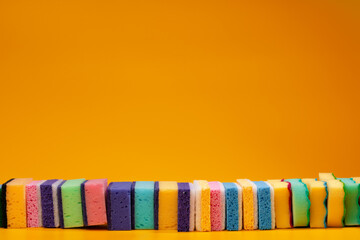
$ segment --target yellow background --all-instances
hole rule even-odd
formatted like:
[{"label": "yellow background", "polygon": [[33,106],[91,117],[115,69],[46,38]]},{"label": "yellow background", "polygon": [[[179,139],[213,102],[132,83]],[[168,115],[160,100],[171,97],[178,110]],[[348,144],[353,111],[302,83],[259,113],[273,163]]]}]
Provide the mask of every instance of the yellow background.
[{"label": "yellow background", "polygon": [[319,171],[333,171],[338,177],[360,176],[359,80],[360,68],[360,2],[355,0],[242,1],[128,1],[58,0],[10,1],[0,0],[0,139],[1,181],[14,177],[32,177],[37,179],[60,178],[95,178],[106,177],[112,180],[174,180],[181,181],[199,179],[233,181],[237,178],[263,179],[305,177],[316,177]]}]

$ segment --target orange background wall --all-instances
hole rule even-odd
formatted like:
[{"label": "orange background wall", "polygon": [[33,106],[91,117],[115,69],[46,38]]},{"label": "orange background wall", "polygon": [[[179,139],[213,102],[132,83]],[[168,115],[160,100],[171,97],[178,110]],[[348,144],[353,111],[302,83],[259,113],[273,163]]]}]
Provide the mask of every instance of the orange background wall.
[{"label": "orange background wall", "polygon": [[0,141],[1,181],[14,177],[32,177],[37,179],[60,178],[95,178],[106,177],[112,180],[187,180],[200,179],[233,181],[237,178],[265,179],[300,177],[316,177],[319,171],[333,171],[336,175],[345,177],[360,176],[360,109],[360,2],[356,0],[240,1],[158,1],[128,1],[58,0],[10,1],[0,0]]}]

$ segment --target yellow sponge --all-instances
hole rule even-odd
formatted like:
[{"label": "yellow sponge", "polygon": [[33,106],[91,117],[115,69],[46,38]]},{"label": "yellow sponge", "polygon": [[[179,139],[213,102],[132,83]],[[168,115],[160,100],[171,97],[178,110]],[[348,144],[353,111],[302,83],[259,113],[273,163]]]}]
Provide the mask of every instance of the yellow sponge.
[{"label": "yellow sponge", "polygon": [[327,225],[330,227],[341,227],[344,225],[345,209],[344,201],[345,199],[345,195],[344,186],[342,182],[338,180],[329,180],[327,181],[328,191],[328,200],[327,202],[328,210]]},{"label": "yellow sponge", "polygon": [[360,177],[354,177],[352,178],[356,183],[360,183]]},{"label": "yellow sponge", "polygon": [[177,182],[171,181],[159,181],[159,199],[158,222],[158,230],[177,230],[177,217],[178,204],[177,206],[178,200],[178,187]]},{"label": "yellow sponge", "polygon": [[289,188],[289,183],[285,182],[281,182],[281,180],[268,180],[267,182],[271,184],[273,186],[275,195],[275,218],[276,228],[290,228],[292,227],[291,202],[291,192]]},{"label": "yellow sponge", "polygon": [[333,173],[319,173],[319,179],[320,181],[324,181],[335,180],[336,178]]},{"label": "yellow sponge", "polygon": [[327,190],[326,183],[322,181],[317,181],[314,179],[302,179],[302,181],[306,184],[309,191],[309,197],[311,202],[310,209],[310,227],[315,228],[322,228],[326,227],[326,222],[327,210],[326,206],[327,196]]},{"label": "yellow sponge", "polygon": [[16,178],[7,184],[6,191],[6,196],[7,228],[27,228],[26,215],[26,207],[25,190],[25,186],[32,181],[32,178]]},{"label": "yellow sponge", "polygon": [[194,186],[196,193],[195,202],[196,200],[195,207],[196,211],[195,216],[195,220],[196,230],[199,231],[211,231],[210,210],[210,188],[208,182],[204,180],[195,180],[194,182]]},{"label": "yellow sponge", "polygon": [[255,184],[249,180],[247,179],[237,179],[237,183],[241,186],[242,190],[243,198],[243,219],[244,229],[247,230],[251,230],[258,229],[258,219],[257,192],[257,188]]}]

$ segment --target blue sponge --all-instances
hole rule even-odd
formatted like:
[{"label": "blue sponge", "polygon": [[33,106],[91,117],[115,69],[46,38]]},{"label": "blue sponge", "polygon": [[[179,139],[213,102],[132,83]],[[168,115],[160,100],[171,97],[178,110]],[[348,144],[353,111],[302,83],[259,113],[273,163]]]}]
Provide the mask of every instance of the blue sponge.
[{"label": "blue sponge", "polygon": [[234,231],[241,230],[241,227],[242,223],[238,220],[241,219],[241,215],[239,218],[239,208],[241,209],[242,208],[241,204],[239,207],[239,197],[238,187],[236,183],[223,183],[224,189],[225,187],[226,207],[226,229],[230,231]]},{"label": "blue sponge", "polygon": [[258,207],[258,208],[259,230],[268,230],[272,229],[272,221],[271,200],[271,190],[269,185],[263,181],[254,181],[254,183],[257,187]]}]

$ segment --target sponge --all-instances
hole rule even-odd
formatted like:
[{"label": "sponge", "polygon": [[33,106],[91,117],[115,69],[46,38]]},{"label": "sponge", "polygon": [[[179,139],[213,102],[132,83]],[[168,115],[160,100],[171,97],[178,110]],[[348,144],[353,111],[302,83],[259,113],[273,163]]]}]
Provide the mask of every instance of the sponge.
[{"label": "sponge", "polygon": [[103,225],[107,223],[106,212],[105,196],[105,192],[107,187],[107,179],[95,179],[93,180],[89,180],[82,183],[81,190],[83,206],[83,215],[84,225],[86,226]]},{"label": "sponge", "polygon": [[275,228],[275,219],[274,198],[274,192],[273,187],[269,184],[263,181],[254,181],[254,185],[255,184],[257,188],[258,208],[258,221],[259,229],[262,230],[269,230]]},{"label": "sponge", "polygon": [[134,189],[134,205],[135,229],[154,229],[154,181],[136,181]]},{"label": "sponge", "polygon": [[327,201],[327,189],[326,182],[321,181],[317,181],[314,179],[302,179],[302,181],[306,184],[309,191],[309,198],[311,202],[310,209],[310,227],[313,228],[325,228],[326,226],[327,209],[326,205]]},{"label": "sponge", "polygon": [[42,218],[41,199],[40,188],[40,184],[44,182],[45,181],[32,181],[32,182],[26,185],[26,202],[27,222],[27,227],[42,227]]},{"label": "sponge", "polygon": [[64,181],[63,180],[53,179],[52,180],[48,180],[41,184],[40,187],[41,194],[42,222],[44,227],[49,228],[59,227],[58,199],[57,192],[56,190],[59,184],[60,184]]},{"label": "sponge", "polygon": [[357,182],[355,183],[360,183],[360,177],[353,177],[353,179],[352,177],[353,181]]},{"label": "sponge", "polygon": [[276,228],[291,228],[292,226],[292,199],[290,183],[286,182],[281,182],[281,180],[268,180],[267,182],[272,186],[274,190],[275,200],[275,220]]},{"label": "sponge", "polygon": [[195,204],[195,191],[194,187],[192,183],[178,183],[178,231],[181,232],[185,232],[194,231],[194,224]]},{"label": "sponge", "polygon": [[7,222],[7,228],[27,228],[26,217],[26,211],[25,186],[31,182],[33,178],[16,178],[8,183],[6,189],[6,200]]},{"label": "sponge", "polygon": [[319,180],[322,181],[335,180],[336,178],[333,173],[319,173]]},{"label": "sponge", "polygon": [[54,227],[60,227],[60,219],[59,204],[58,187],[66,181],[60,179],[56,182],[52,184],[52,192],[53,200],[54,218]]},{"label": "sponge", "polygon": [[15,179],[13,178],[1,185],[1,189],[0,204],[0,227],[5,228],[7,228],[7,219],[6,202],[6,190],[7,184],[13,180]]},{"label": "sponge", "polygon": [[360,184],[357,183],[353,180],[349,178],[337,178],[344,184],[345,196],[345,207],[346,211],[345,218],[345,225],[348,226],[354,226],[359,225],[359,220],[360,222],[359,216],[360,212],[359,201],[359,194],[360,194],[359,190]]},{"label": "sponge", "polygon": [[339,180],[327,180],[328,194],[328,199],[327,203],[328,211],[327,222],[327,226],[332,227],[341,227],[344,225],[345,211],[345,207],[344,203],[345,201],[345,197],[344,184]]},{"label": "sponge", "polygon": [[196,212],[195,215],[195,225],[196,231],[211,231],[210,210],[210,188],[208,182],[205,180],[195,180],[194,182],[194,186],[196,194],[195,202],[196,200],[195,207]]},{"label": "sponge", "polygon": [[244,229],[247,230],[253,230],[258,229],[258,211],[257,200],[258,202],[257,195],[257,188],[255,184],[249,180],[247,179],[237,179],[237,183],[241,186],[242,190],[243,198],[243,215]]},{"label": "sponge", "polygon": [[226,229],[230,231],[237,231],[242,229],[242,190],[240,186],[238,184],[229,182],[231,183],[223,183],[225,190],[226,202],[225,206],[226,210]]},{"label": "sponge", "polygon": [[159,199],[158,222],[158,226],[159,230],[177,230],[177,219],[178,201],[177,203],[178,197],[178,187],[177,182],[171,181],[159,181]]},{"label": "sponge", "polygon": [[64,182],[61,186],[59,185],[61,189],[62,210],[63,220],[63,228],[69,228],[80,227],[84,226],[83,219],[82,209],[81,192],[81,185],[86,179],[75,179],[73,180],[68,180]]},{"label": "sponge", "polygon": [[106,193],[106,205],[108,228],[110,230],[132,230],[131,222],[132,224],[131,217],[132,219],[131,212],[131,194],[132,182],[111,182],[107,188]]},{"label": "sponge", "polygon": [[211,231],[221,231],[225,229],[225,190],[223,184],[220,182],[214,181],[216,182],[209,182],[210,192],[210,201],[211,227]]},{"label": "sponge", "polygon": [[293,226],[296,227],[305,227],[309,226],[310,218],[310,206],[309,193],[306,184],[305,184],[300,180],[302,179],[287,179],[283,181],[290,182],[291,186],[292,196],[292,206],[293,222]]}]

